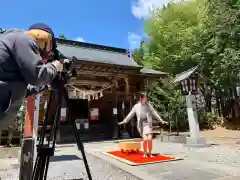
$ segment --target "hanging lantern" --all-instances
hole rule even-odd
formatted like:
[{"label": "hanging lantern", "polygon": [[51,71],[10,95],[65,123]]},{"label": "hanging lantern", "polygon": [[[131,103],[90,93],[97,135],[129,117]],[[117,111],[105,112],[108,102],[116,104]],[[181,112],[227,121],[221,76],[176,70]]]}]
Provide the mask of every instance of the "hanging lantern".
[{"label": "hanging lantern", "polygon": [[196,94],[198,93],[199,79],[198,75],[196,74],[194,74],[188,78],[183,80],[180,82],[181,86],[181,90],[183,95],[186,95],[190,93],[192,94]]},{"label": "hanging lantern", "polygon": [[238,85],[236,88],[237,96],[240,96],[240,87]]},{"label": "hanging lantern", "polygon": [[73,99],[77,99],[77,92],[75,88],[73,95]]},{"label": "hanging lantern", "polygon": [[80,92],[80,99],[83,99],[83,92]]},{"label": "hanging lantern", "polygon": [[122,109],[125,109],[125,105],[123,101],[122,104]]},{"label": "hanging lantern", "polygon": [[47,109],[48,101],[49,100],[46,100],[44,105],[44,109]]},{"label": "hanging lantern", "polygon": [[87,93],[83,92],[83,99],[86,99],[86,94]]}]

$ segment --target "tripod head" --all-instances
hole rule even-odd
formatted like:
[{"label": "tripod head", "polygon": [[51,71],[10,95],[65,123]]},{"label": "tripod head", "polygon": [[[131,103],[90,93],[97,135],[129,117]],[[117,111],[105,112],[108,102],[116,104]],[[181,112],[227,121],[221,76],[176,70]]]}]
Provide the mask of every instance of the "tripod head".
[{"label": "tripod head", "polygon": [[55,49],[52,56],[48,58],[47,62],[51,62],[55,60],[58,60],[62,62],[63,64],[63,72],[59,73],[57,77],[51,82],[51,85],[54,89],[58,87],[59,85],[59,81],[61,81],[63,83],[67,84],[69,80],[73,77],[76,77],[77,75],[76,71],[76,67],[75,63],[77,58],[73,57],[69,59],[70,58],[67,58],[56,49]]}]

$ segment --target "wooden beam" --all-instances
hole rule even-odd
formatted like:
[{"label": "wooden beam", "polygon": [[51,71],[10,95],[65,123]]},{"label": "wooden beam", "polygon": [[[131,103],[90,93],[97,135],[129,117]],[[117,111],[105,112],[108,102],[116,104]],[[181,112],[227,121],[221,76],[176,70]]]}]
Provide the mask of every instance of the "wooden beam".
[{"label": "wooden beam", "polygon": [[104,70],[100,71],[92,70],[93,71],[89,70],[81,69],[76,69],[77,75],[81,76],[84,75],[89,75],[100,76],[104,76],[109,77],[107,76],[120,77],[126,77],[127,73],[129,75],[137,75],[133,72],[127,72],[120,70],[116,71],[118,70],[113,70],[115,71],[111,70],[108,71]]},{"label": "wooden beam", "polygon": [[86,71],[92,71],[96,73],[101,72],[103,72],[108,73],[106,72],[115,73],[127,74],[132,75],[137,75],[140,73],[133,70],[128,70],[120,68],[114,67],[110,67],[98,66],[86,65],[82,65],[80,66],[76,66],[76,68],[77,72]]},{"label": "wooden beam", "polygon": [[71,84],[80,85],[85,85],[96,86],[111,85],[111,83],[107,81],[96,81],[92,80],[94,81],[86,80],[76,80],[74,81],[70,81]]},{"label": "wooden beam", "polygon": [[77,70],[77,75],[81,76],[82,75],[89,75],[104,76],[108,76],[106,77],[111,76],[119,76],[119,74],[117,74],[114,72],[96,72],[87,70],[81,71],[83,70]]}]

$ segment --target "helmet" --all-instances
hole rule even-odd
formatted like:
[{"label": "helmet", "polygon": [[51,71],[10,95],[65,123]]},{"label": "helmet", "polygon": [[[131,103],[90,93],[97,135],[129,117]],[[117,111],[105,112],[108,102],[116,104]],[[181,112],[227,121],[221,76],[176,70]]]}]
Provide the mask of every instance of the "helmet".
[{"label": "helmet", "polygon": [[52,48],[54,51],[57,47],[57,46],[54,34],[51,28],[47,25],[43,23],[37,23],[32,25],[31,25],[29,29],[30,30],[32,30],[37,29],[42,30],[49,33],[52,37]]}]

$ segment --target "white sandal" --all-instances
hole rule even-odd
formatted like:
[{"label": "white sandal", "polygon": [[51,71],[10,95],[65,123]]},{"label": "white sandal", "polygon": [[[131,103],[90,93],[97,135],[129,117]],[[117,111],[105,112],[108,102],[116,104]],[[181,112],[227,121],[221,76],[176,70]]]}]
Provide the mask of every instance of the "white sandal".
[{"label": "white sandal", "polygon": [[143,156],[143,158],[145,158],[149,156],[145,153]]}]

